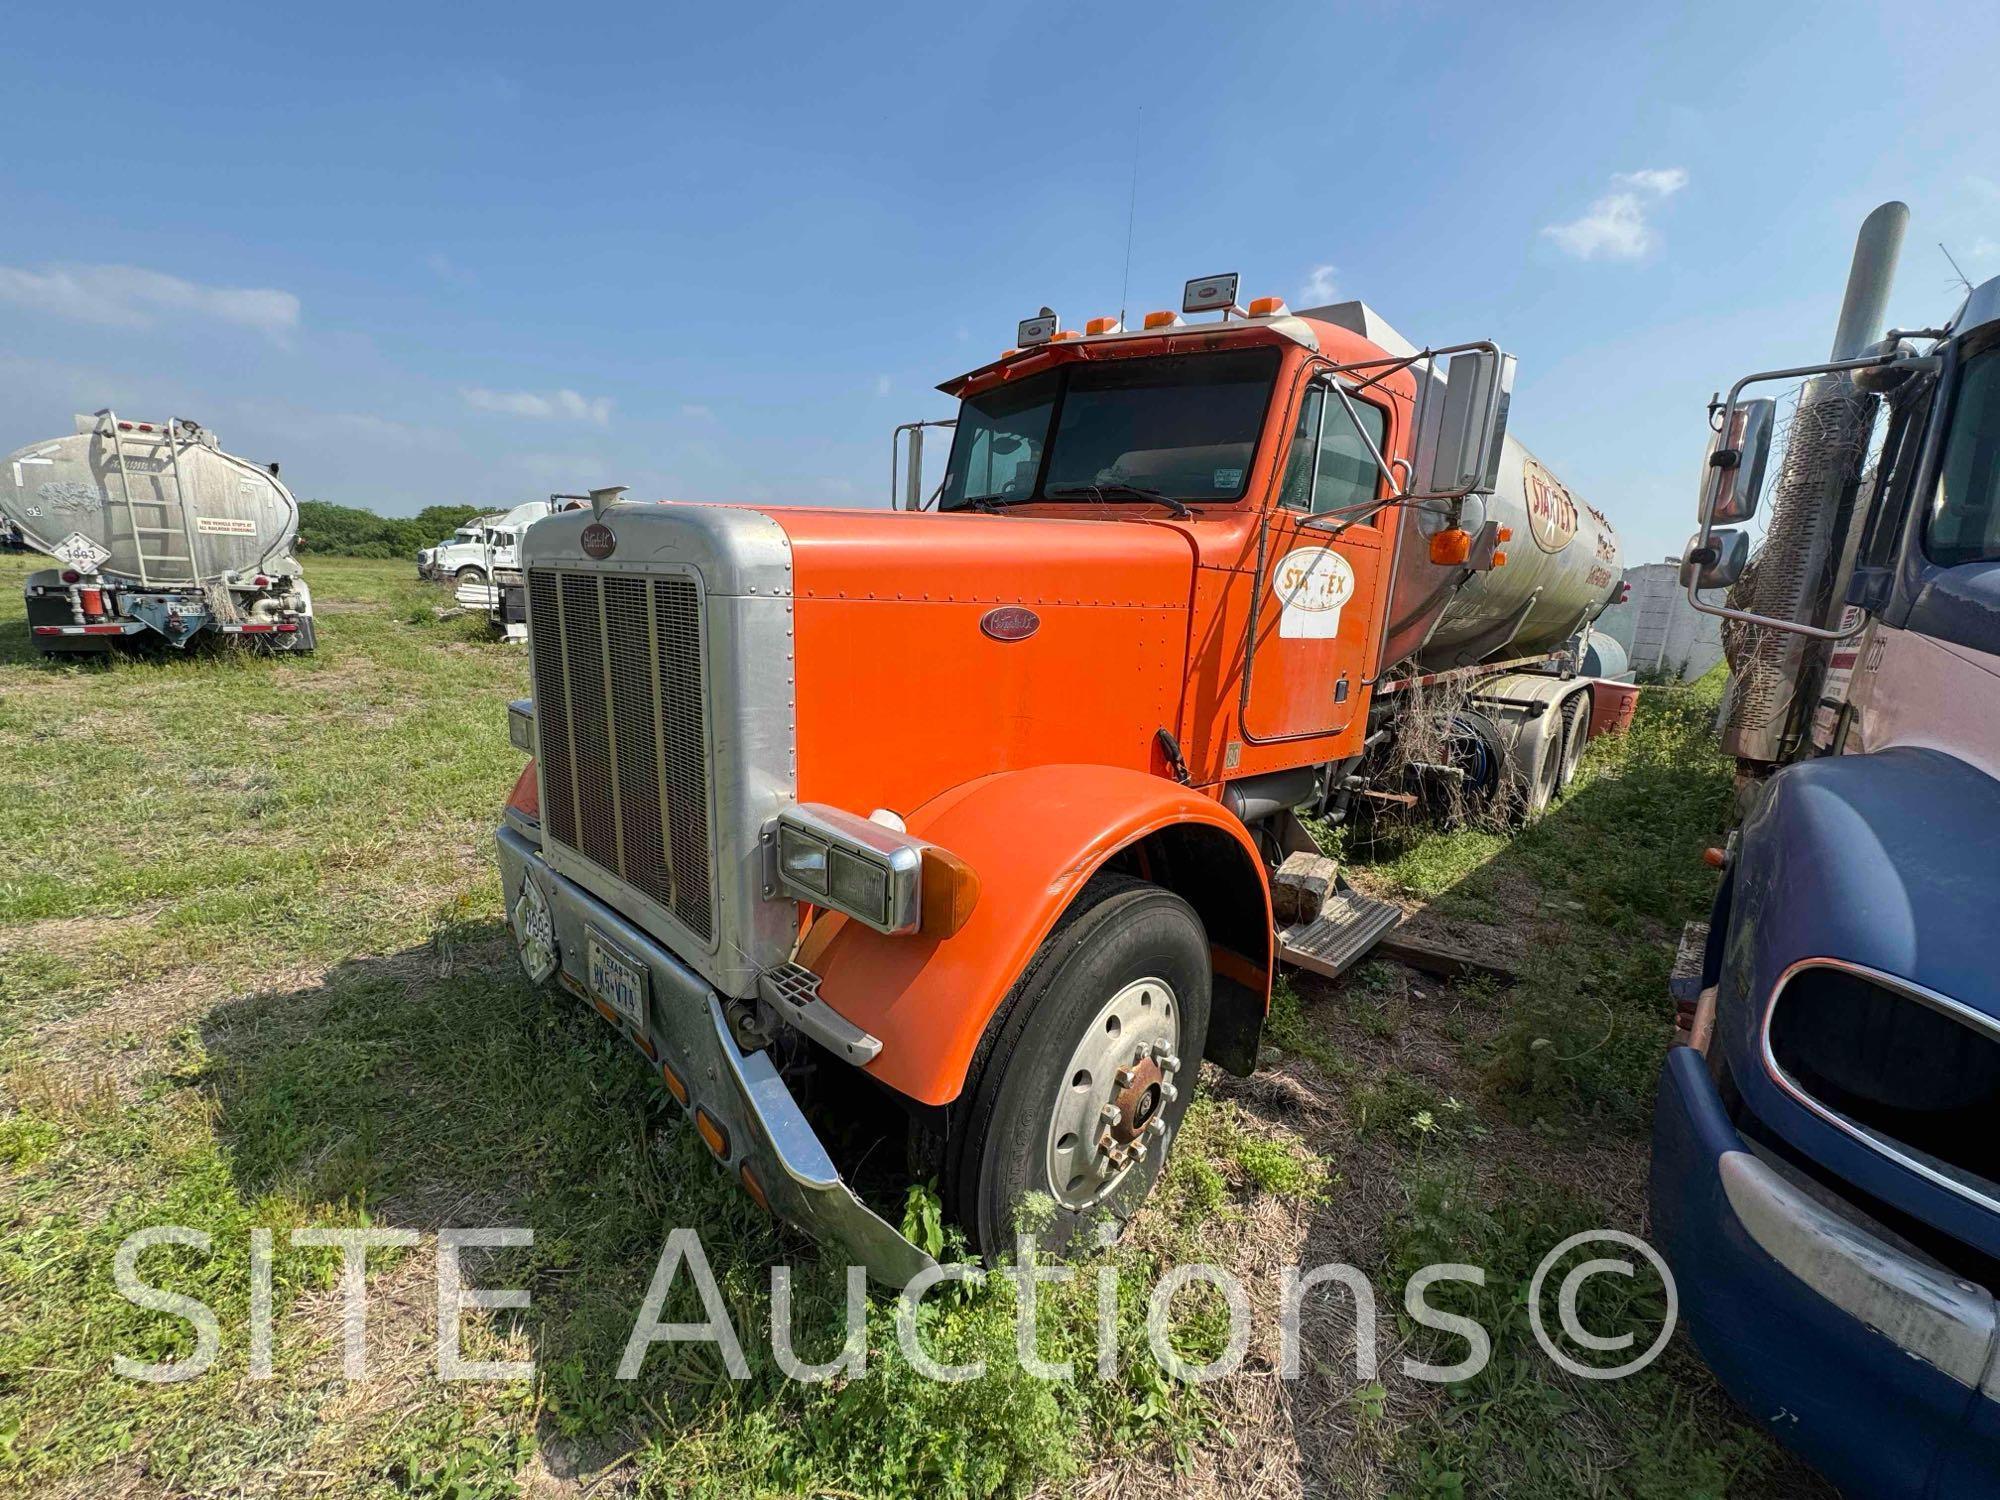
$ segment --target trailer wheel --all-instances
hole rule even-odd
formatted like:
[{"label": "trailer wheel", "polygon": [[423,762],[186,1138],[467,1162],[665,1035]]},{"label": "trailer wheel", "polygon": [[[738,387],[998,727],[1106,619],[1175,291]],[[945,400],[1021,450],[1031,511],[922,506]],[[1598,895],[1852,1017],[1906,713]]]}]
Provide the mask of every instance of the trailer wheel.
[{"label": "trailer wheel", "polygon": [[[1024,971],[983,1054],[945,1183],[947,1205],[989,1258],[1012,1247],[1017,1225],[1050,1249],[1065,1249],[1082,1226],[1103,1216],[1120,1224],[1137,1210],[1159,1176],[1198,1075],[1209,1019],[1211,978],[1206,931],[1189,903],[1163,888],[1120,875],[1094,879]],[[1053,1206],[1052,1216],[1028,1208],[1038,1198]]]},{"label": "trailer wheel", "polygon": [[1560,786],[1566,730],[1559,717],[1552,725],[1548,713],[1539,719],[1522,722],[1517,729],[1518,738],[1509,756],[1512,811],[1516,823],[1532,822],[1545,811],[1557,794]]},{"label": "trailer wheel", "polygon": [[1588,743],[1591,699],[1588,690],[1573,694],[1564,701],[1562,708],[1564,728],[1558,791],[1565,793],[1573,781]]}]

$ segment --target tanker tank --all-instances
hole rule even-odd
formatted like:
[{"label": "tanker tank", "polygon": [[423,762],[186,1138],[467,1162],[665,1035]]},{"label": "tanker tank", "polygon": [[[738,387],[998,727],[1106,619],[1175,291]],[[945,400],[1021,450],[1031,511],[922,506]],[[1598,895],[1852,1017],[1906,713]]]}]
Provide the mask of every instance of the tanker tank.
[{"label": "tanker tank", "polygon": [[[1574,496],[1520,441],[1508,435],[1493,492],[1464,499],[1456,523],[1476,536],[1490,519],[1507,537],[1496,544],[1507,564],[1487,570],[1431,562],[1430,536],[1453,524],[1448,503],[1424,500],[1403,504],[1398,554],[1392,578],[1381,668],[1386,675],[1407,665],[1437,671],[1557,651],[1615,600],[1623,576],[1618,538],[1604,514]],[[1414,357],[1419,351],[1363,302],[1353,301],[1303,311],[1300,316],[1331,323],[1364,336],[1393,357]],[[1432,399],[1442,399],[1443,371],[1432,371]]]},{"label": "tanker tank", "polygon": [[148,639],[181,648],[207,634],[249,637],[273,651],[308,652],[313,644],[311,600],[294,553],[299,505],[271,467],[224,452],[213,433],[179,418],[162,423],[126,420],[108,410],[76,417],[74,434],[20,448],[0,462],[0,513],[18,526],[28,544],[60,565],[28,576],[25,588],[33,644],[42,652],[99,652]]}]

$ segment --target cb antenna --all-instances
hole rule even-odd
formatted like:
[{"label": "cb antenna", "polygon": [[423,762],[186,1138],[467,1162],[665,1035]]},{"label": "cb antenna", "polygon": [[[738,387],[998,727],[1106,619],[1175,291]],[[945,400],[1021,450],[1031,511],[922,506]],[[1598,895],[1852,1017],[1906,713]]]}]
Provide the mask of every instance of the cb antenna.
[{"label": "cb antenna", "polygon": [[1938,242],[1938,247],[1951,266],[1957,277],[1958,282],[1963,286],[1968,294],[1974,290],[1974,286],[1965,275],[1959,265],[1946,248],[1943,242]]},{"label": "cb antenna", "polygon": [[1133,244],[1136,207],[1136,196],[1142,128],[1143,105],[1135,111],[1135,121],[1130,188],[1128,200],[1128,221],[1123,274],[1121,281],[1119,324],[1122,329],[1126,324],[1129,277]]}]

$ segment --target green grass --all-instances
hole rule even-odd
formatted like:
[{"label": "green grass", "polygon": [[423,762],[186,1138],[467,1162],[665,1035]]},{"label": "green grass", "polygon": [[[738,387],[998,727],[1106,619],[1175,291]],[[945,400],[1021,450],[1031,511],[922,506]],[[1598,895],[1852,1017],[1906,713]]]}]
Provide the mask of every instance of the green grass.
[{"label": "green grass", "polygon": [[[1049,1384],[1019,1370],[1009,1283],[931,1298],[922,1334],[941,1358],[987,1357],[990,1373],[969,1387],[920,1381],[896,1351],[889,1301],[870,1298],[867,1374],[823,1386],[789,1382],[767,1353],[772,1263],[799,1268],[794,1321],[804,1358],[839,1347],[844,1285],[811,1242],[765,1217],[718,1171],[639,1057],[575,1001],[517,978],[491,867],[491,826],[522,762],[505,738],[504,703],[526,689],[521,651],[487,641],[477,620],[436,618],[448,595],[407,579],[405,564],[314,559],[321,650],[305,660],[232,654],[51,665],[32,658],[19,610],[20,562],[0,562],[0,753],[14,770],[0,794],[0,1489],[155,1487],[220,1495],[254,1483],[355,1494],[511,1495],[530,1479],[576,1490],[603,1471],[613,1492],[981,1494],[1026,1492],[1121,1452],[1188,1452],[1210,1433],[1207,1400],[1165,1378],[1144,1348],[1144,1295],[1167,1256],[1190,1253],[1214,1208],[1236,1213],[1259,1194],[1309,1195],[1319,1176],[1310,1154],[1197,1102],[1196,1125],[1143,1229],[1043,1295],[1044,1357],[1073,1356],[1082,1378]],[[534,1246],[470,1257],[474,1284],[529,1288],[531,1312],[466,1315],[468,1353],[537,1362],[532,1385],[449,1385],[433,1376],[428,1244],[369,1257],[371,1356],[391,1373],[355,1386],[341,1379],[335,1252],[288,1248],[293,1226],[371,1224],[419,1230],[494,1223],[534,1225]],[[669,1227],[698,1230],[753,1362],[750,1381],[728,1381],[706,1347],[656,1347],[633,1383],[613,1375]],[[219,1317],[223,1353],[209,1375],[179,1385],[137,1385],[112,1373],[111,1357],[179,1358],[193,1347],[188,1324],[130,1305],[112,1285],[112,1253],[130,1230],[164,1222],[205,1229],[213,1250],[155,1249],[141,1265],[148,1281],[204,1299]],[[275,1230],[276,1378],[247,1378],[251,1229]],[[1116,1275],[1120,1372],[1094,1375],[1096,1268]],[[1193,1298],[1176,1314],[1176,1346],[1197,1359],[1221,1347],[1213,1311]],[[695,1313],[685,1278],[666,1316]]]},{"label": "green grass", "polygon": [[[1197,1096],[1156,1198],[1122,1243],[1041,1292],[1042,1357],[1074,1362],[1078,1379],[1049,1384],[1018,1368],[1011,1283],[940,1292],[925,1305],[921,1336],[940,1359],[989,1362],[970,1386],[922,1381],[896,1351],[890,1302],[870,1298],[867,1372],[822,1386],[788,1381],[767,1353],[773,1262],[797,1268],[794,1322],[801,1357],[826,1359],[842,1341],[844,1284],[810,1241],[764,1217],[713,1165],[641,1060],[577,1003],[516,977],[491,865],[491,824],[521,764],[505,737],[504,702],[525,690],[525,662],[396,564],[314,559],[321,651],[309,660],[230,655],[49,665],[30,657],[13,559],[0,567],[0,889],[0,1490],[226,1494],[249,1488],[363,1494],[1019,1494],[1146,1473],[1153,1484],[1289,1438],[1162,1372],[1145,1350],[1144,1294],[1169,1263],[1285,1254],[1255,1237],[1339,1230],[1388,1186],[1393,1205],[1367,1233],[1384,1278],[1436,1250],[1513,1269],[1566,1224],[1612,1215],[1550,1161],[1500,1161],[1505,1128],[1643,1143],[1645,1100],[1664,1035],[1663,981],[1678,920],[1705,905],[1709,875],[1696,859],[1727,794],[1697,697],[1651,696],[1629,741],[1597,747],[1577,792],[1521,839],[1421,834],[1382,847],[1377,875],[1467,913],[1491,912],[1516,882],[1573,903],[1533,980],[1503,993],[1460,985],[1440,1053],[1416,1069],[1381,1059],[1440,997],[1390,965],[1367,965],[1338,992],[1281,983],[1267,1034],[1276,1065],[1340,1106],[1341,1132],[1250,1085]],[[1341,1394],[1353,1435],[1298,1438],[1308,1473],[1354,1476],[1359,1493],[1680,1494],[1773,1469],[1684,1351],[1646,1384],[1578,1391],[1524,1355],[1504,1277],[1481,1305],[1506,1359],[1487,1385],[1413,1407],[1378,1383]],[[433,1232],[448,1225],[533,1224],[534,1246],[467,1257],[473,1284],[528,1288],[531,1310],[465,1315],[468,1355],[536,1362],[533,1383],[461,1386],[434,1378],[429,1244],[369,1257],[371,1382],[342,1379],[336,1255],[287,1247],[292,1227],[365,1224]],[[656,1347],[633,1383],[613,1374],[669,1227],[697,1229],[753,1366],[737,1383],[704,1346]],[[111,1283],[112,1252],[131,1229],[171,1221],[208,1231],[213,1249],[150,1251],[146,1279],[206,1300],[220,1319],[223,1356],[203,1379],[152,1387],[117,1378],[111,1357],[178,1358],[192,1347],[188,1325],[127,1303]],[[275,1231],[276,1377],[248,1378],[249,1241],[257,1227]],[[1222,1349],[1227,1329],[1215,1298],[1193,1289],[1175,1302],[1173,1347],[1195,1363]],[[1094,1374],[1098,1270],[1116,1287],[1117,1373]],[[919,1189],[908,1222],[938,1250],[959,1248]],[[684,1279],[664,1316],[698,1315]]]}]

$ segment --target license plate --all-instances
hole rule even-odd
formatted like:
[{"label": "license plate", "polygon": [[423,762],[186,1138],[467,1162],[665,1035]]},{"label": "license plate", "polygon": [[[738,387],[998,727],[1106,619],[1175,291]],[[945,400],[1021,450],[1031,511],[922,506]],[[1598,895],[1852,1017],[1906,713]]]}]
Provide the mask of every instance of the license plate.
[{"label": "license plate", "polygon": [[590,989],[631,1025],[643,1032],[646,1028],[646,971],[612,947],[594,932],[586,928],[588,976]]}]

